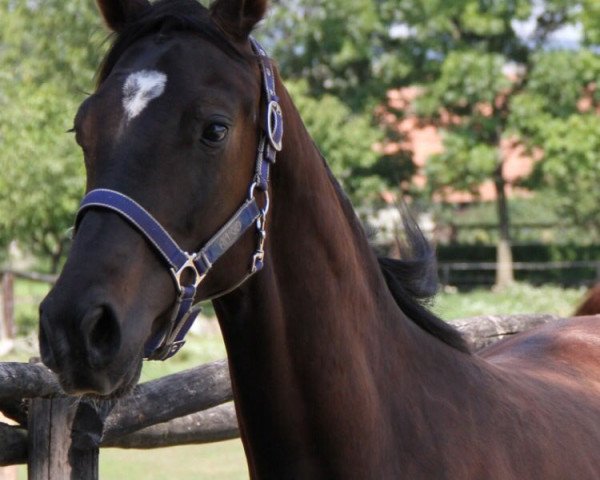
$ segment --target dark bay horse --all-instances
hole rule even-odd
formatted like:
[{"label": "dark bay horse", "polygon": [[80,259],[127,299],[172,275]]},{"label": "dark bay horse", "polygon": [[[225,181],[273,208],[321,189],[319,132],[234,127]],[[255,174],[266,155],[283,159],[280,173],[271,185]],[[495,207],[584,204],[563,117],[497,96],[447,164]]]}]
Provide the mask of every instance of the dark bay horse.
[{"label": "dark bay horse", "polygon": [[416,298],[427,290],[432,253],[414,226],[407,230],[414,259],[377,261],[351,207],[307,133],[275,69],[249,34],[265,13],[266,0],[216,0],[208,10],[194,1],[99,0],[99,8],[117,37],[100,70],[97,90],[83,103],[75,118],[76,137],[84,152],[88,194],[81,207],[71,252],[60,278],[41,306],[40,346],[44,362],[58,374],[65,391],[113,397],[127,391],[138,379],[142,357],[165,358],[177,349],[191,299],[213,299],[226,345],[242,437],[252,479],[451,479],[576,480],[600,478],[600,321],[590,317],[567,321],[511,338],[473,356],[458,335],[420,305]]}]

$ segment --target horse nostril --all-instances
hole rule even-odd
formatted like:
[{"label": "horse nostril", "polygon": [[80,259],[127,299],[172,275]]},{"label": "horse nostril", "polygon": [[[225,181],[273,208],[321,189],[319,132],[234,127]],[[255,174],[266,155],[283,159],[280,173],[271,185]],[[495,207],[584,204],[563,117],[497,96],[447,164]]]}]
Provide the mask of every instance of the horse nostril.
[{"label": "horse nostril", "polygon": [[97,368],[106,366],[113,358],[119,349],[121,336],[120,327],[113,309],[105,305],[91,309],[84,317],[82,323],[82,332],[83,334],[90,366]]}]

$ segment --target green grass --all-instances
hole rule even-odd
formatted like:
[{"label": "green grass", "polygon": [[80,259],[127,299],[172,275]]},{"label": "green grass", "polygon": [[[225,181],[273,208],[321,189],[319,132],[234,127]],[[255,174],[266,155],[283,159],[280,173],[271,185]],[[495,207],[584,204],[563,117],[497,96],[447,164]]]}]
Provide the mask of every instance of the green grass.
[{"label": "green grass", "polygon": [[484,289],[479,289],[466,293],[450,290],[441,293],[435,298],[432,310],[443,319],[450,321],[455,319],[471,317],[488,314],[501,314],[548,313],[563,316],[571,315],[585,293],[585,289],[563,289],[559,287],[549,285],[541,287],[534,287],[527,284],[518,283],[500,292]]},{"label": "green grass", "polygon": [[[181,447],[173,447],[154,450],[123,450],[115,448],[104,448],[100,453],[100,479],[105,480],[164,480],[168,479],[187,480],[246,480],[248,475],[242,442],[238,440],[229,441],[205,445],[188,445]],[[27,480],[27,470],[25,466],[19,466],[19,480]]]},{"label": "green grass", "polygon": [[[99,478],[103,480],[162,480],[169,478],[180,480],[244,480],[249,478],[242,445],[238,439],[216,444],[174,447],[151,450],[126,450],[109,448],[101,450],[100,459]],[[22,465],[19,469],[19,480],[26,480],[27,476],[26,468]]]},{"label": "green grass", "polygon": [[242,446],[240,440],[232,440],[215,444],[166,448],[149,451],[110,449],[102,450],[100,458],[100,473],[99,477],[103,480],[133,480],[137,479],[152,480],[162,480],[166,478],[181,480],[203,479],[218,480],[239,480],[248,479],[248,472]]},{"label": "green grass", "polygon": [[50,287],[48,284],[20,279],[16,279],[14,285],[15,317],[18,334],[22,335],[25,333],[37,328],[38,316],[38,306],[48,292]]}]

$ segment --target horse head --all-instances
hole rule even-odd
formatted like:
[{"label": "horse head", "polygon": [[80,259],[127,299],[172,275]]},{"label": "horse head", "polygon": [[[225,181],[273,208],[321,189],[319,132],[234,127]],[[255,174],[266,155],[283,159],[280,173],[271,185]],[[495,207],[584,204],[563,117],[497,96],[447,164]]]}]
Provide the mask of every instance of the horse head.
[{"label": "horse head", "polygon": [[[84,155],[89,196],[79,212],[72,247],[60,277],[40,307],[40,347],[43,362],[57,373],[66,392],[114,395],[127,391],[137,381],[148,342],[158,340],[153,349],[162,348],[174,317],[174,299],[181,303],[184,289],[193,285],[192,298],[207,298],[232,287],[248,276],[251,258],[256,264],[257,232],[252,226],[262,224],[258,217],[239,227],[226,228],[234,214],[252,199],[257,217],[265,213],[266,191],[254,193],[256,153],[261,143],[261,120],[265,115],[263,80],[256,50],[261,48],[251,43],[249,33],[265,12],[266,0],[217,0],[208,10],[193,0],[160,1],[151,5],[147,0],[97,0],[105,21],[117,36],[101,68],[96,91],[82,103],[75,117],[74,132]],[[160,251],[160,241],[142,232],[139,223],[147,222],[186,256],[182,265],[172,266]],[[222,232],[217,240],[226,252],[213,269],[205,254],[202,269],[197,265],[200,259],[186,253],[202,251],[202,247],[215,238],[215,232]],[[113,201],[128,203],[119,211]]]}]

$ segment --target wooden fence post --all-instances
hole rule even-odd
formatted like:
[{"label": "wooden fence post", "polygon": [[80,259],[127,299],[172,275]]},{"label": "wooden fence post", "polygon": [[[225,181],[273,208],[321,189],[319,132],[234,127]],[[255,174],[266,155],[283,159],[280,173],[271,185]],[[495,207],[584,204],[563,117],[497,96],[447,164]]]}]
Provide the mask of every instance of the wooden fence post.
[{"label": "wooden fence post", "polygon": [[78,399],[67,397],[58,397],[49,399],[36,398],[31,400],[28,424],[29,433],[28,474],[28,480],[98,480],[98,448],[80,448],[71,441],[72,426],[79,403]]},{"label": "wooden fence post", "polygon": [[[72,441],[73,425],[80,407],[80,398],[58,396],[49,398],[31,398],[28,416],[28,480],[98,480],[99,464],[98,466],[99,448],[88,444],[79,445]],[[32,358],[29,363],[37,363],[40,359]]]},{"label": "wooden fence post", "polygon": [[10,272],[4,272],[1,277],[2,279],[1,285],[2,295],[2,317],[0,323],[0,340],[9,340],[14,339],[15,332],[14,311],[14,275]]}]

